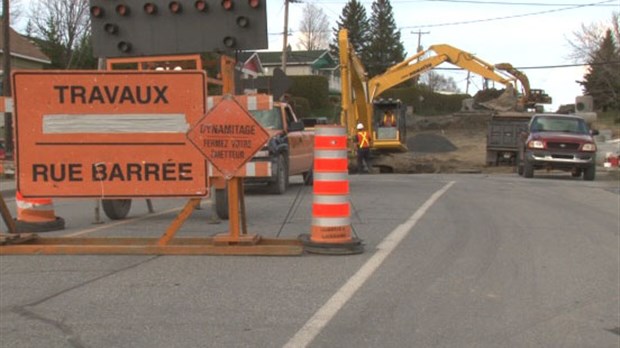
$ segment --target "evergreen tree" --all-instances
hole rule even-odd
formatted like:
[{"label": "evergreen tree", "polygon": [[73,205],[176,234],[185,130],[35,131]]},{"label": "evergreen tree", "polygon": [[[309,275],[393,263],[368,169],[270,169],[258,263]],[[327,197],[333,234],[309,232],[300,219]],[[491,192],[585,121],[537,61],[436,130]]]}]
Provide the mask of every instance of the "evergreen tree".
[{"label": "evergreen tree", "polygon": [[393,14],[393,10],[389,0],[375,0],[372,5],[372,10],[370,22],[371,32],[370,44],[368,50],[368,56],[365,64],[370,77],[383,73],[391,66],[404,60],[406,53],[401,38],[400,32],[396,26]]},{"label": "evergreen tree", "polygon": [[607,30],[605,35],[595,51],[590,55],[588,72],[584,76],[584,81],[578,81],[583,87],[584,93],[593,97],[595,108],[606,111],[610,109],[620,110],[620,47],[619,43],[615,42],[611,30]]},{"label": "evergreen tree", "polygon": [[333,30],[334,37],[331,44],[329,46],[331,54],[337,59],[339,59],[338,33],[340,29],[344,28],[348,30],[348,36],[350,44],[365,65],[367,62],[365,61],[367,49],[370,39],[370,26],[365,9],[359,0],[350,0],[345,6]]}]

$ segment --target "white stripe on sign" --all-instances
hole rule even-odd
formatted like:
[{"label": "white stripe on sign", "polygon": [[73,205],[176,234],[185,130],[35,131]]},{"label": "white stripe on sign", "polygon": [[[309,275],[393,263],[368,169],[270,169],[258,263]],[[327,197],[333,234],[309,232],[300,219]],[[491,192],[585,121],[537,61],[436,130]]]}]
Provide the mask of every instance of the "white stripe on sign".
[{"label": "white stripe on sign", "polygon": [[256,176],[256,167],[254,162],[249,162],[245,164],[246,176],[250,176],[251,177]]},{"label": "white stripe on sign", "polygon": [[69,114],[43,115],[43,134],[71,134],[94,133],[98,134],[131,133],[186,133],[189,127],[184,114]]},{"label": "white stripe on sign", "polygon": [[312,342],[315,338],[344,305],[348,302],[356,292],[372,275],[405,237],[430,208],[455,182],[451,181],[435,193],[404,223],[400,225],[381,241],[375,253],[321,308],[305,323],[305,325],[283,346],[286,348],[294,348],[305,347]]},{"label": "white stripe on sign", "polygon": [[257,108],[258,101],[256,96],[248,96],[247,99],[247,110],[256,110]]},{"label": "white stripe on sign", "polygon": [[6,97],[4,100],[5,106],[4,104],[5,112],[8,113],[13,113],[13,106],[14,106],[13,102],[13,98]]}]

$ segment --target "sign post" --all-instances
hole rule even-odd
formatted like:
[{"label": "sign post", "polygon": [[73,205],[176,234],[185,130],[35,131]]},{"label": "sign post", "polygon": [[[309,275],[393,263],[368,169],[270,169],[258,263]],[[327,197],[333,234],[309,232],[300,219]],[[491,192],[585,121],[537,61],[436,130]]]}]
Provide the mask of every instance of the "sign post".
[{"label": "sign post", "polygon": [[223,174],[228,181],[229,223],[229,234],[215,236],[215,243],[244,243],[255,244],[261,238],[257,235],[247,235],[245,223],[245,211],[243,195],[243,185],[242,178],[236,174],[241,167],[262,147],[269,138],[267,131],[231,96],[227,95],[187,132],[187,137],[212,165]]}]

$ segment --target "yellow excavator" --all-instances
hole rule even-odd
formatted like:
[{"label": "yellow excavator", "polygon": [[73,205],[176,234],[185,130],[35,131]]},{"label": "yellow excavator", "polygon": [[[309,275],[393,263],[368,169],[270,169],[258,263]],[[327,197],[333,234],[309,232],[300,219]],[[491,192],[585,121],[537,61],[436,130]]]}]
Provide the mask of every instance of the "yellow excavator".
[{"label": "yellow excavator", "polygon": [[[391,67],[385,72],[369,79],[363,65],[351,46],[348,39],[348,32],[345,28],[338,31],[341,77],[341,124],[346,127],[349,135],[353,136],[356,132],[355,128],[357,123],[362,123],[371,135],[371,148],[375,150],[396,151],[406,151],[405,120],[405,114],[402,103],[396,100],[388,100],[377,98],[385,91],[410,79],[420,75],[434,68],[443,63],[447,62],[507,86],[515,87],[516,77],[498,73],[492,64],[487,63],[471,54],[446,44],[434,45]],[[396,125],[384,126],[381,122],[382,115],[389,110],[396,116]],[[436,54],[428,57],[424,56],[431,51]]]},{"label": "yellow excavator", "polygon": [[514,67],[509,63],[501,63],[495,65],[495,69],[501,70],[515,77],[522,85],[523,93],[519,101],[519,105],[526,110],[535,109],[537,104],[552,104],[552,98],[541,89],[531,89],[528,77],[522,72]]},{"label": "yellow excavator", "polygon": [[[497,102],[497,107],[503,107],[503,111],[524,111],[535,109],[537,104],[550,104],[553,100],[541,89],[531,89],[529,81],[526,75],[508,63],[504,63],[493,65],[467,52],[446,44],[434,45],[389,68],[382,74],[369,78],[363,65],[348,41],[348,31],[343,29],[339,31],[339,49],[341,73],[341,124],[346,127],[349,135],[355,135],[355,126],[360,121],[372,135],[371,148],[376,150],[397,151],[406,151],[406,139],[405,112],[403,104],[397,100],[378,98],[382,93],[391,88],[428,71],[443,63],[447,62],[491,80],[503,84],[506,88],[506,92]],[[383,116],[388,110],[396,116],[396,125],[384,126],[381,121]],[[520,95],[516,95],[517,81],[521,86]],[[487,101],[486,106],[492,105]],[[427,57],[430,52],[434,54]]]}]

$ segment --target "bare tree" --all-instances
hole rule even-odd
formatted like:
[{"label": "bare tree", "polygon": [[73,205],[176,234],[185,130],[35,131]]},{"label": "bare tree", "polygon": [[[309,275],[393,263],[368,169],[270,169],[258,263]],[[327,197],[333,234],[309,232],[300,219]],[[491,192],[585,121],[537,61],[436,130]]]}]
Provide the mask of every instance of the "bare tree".
[{"label": "bare tree", "polygon": [[76,57],[81,48],[89,38],[90,34],[89,0],[38,0],[32,6],[29,18],[28,27],[31,34],[41,40],[40,45],[42,49],[52,60],[53,67],[60,68],[71,68],[76,66]]},{"label": "bare tree", "polygon": [[569,58],[575,62],[582,63],[588,61],[592,54],[596,51],[606,32],[611,27],[613,37],[616,45],[620,45],[620,12],[613,12],[611,18],[611,22],[599,23],[581,24],[580,29],[572,33],[572,38],[567,39],[569,45],[572,51],[569,55]]},{"label": "bare tree", "polygon": [[329,41],[329,35],[330,31],[328,18],[322,9],[311,3],[306,3],[303,12],[303,17],[300,24],[299,29],[301,36],[297,45],[301,49],[310,50],[325,49],[328,47]]},{"label": "bare tree", "polygon": [[446,92],[461,93],[456,83],[452,77],[442,75],[432,70],[422,75],[421,82],[429,87],[432,91],[437,92]]},{"label": "bare tree", "polygon": [[[21,0],[10,0],[9,4],[10,8],[9,12],[10,16],[10,24],[13,25],[19,21],[21,19],[22,15],[22,11]],[[2,13],[1,16],[4,20],[4,13]],[[2,7],[0,7],[0,10],[2,10]]]}]

